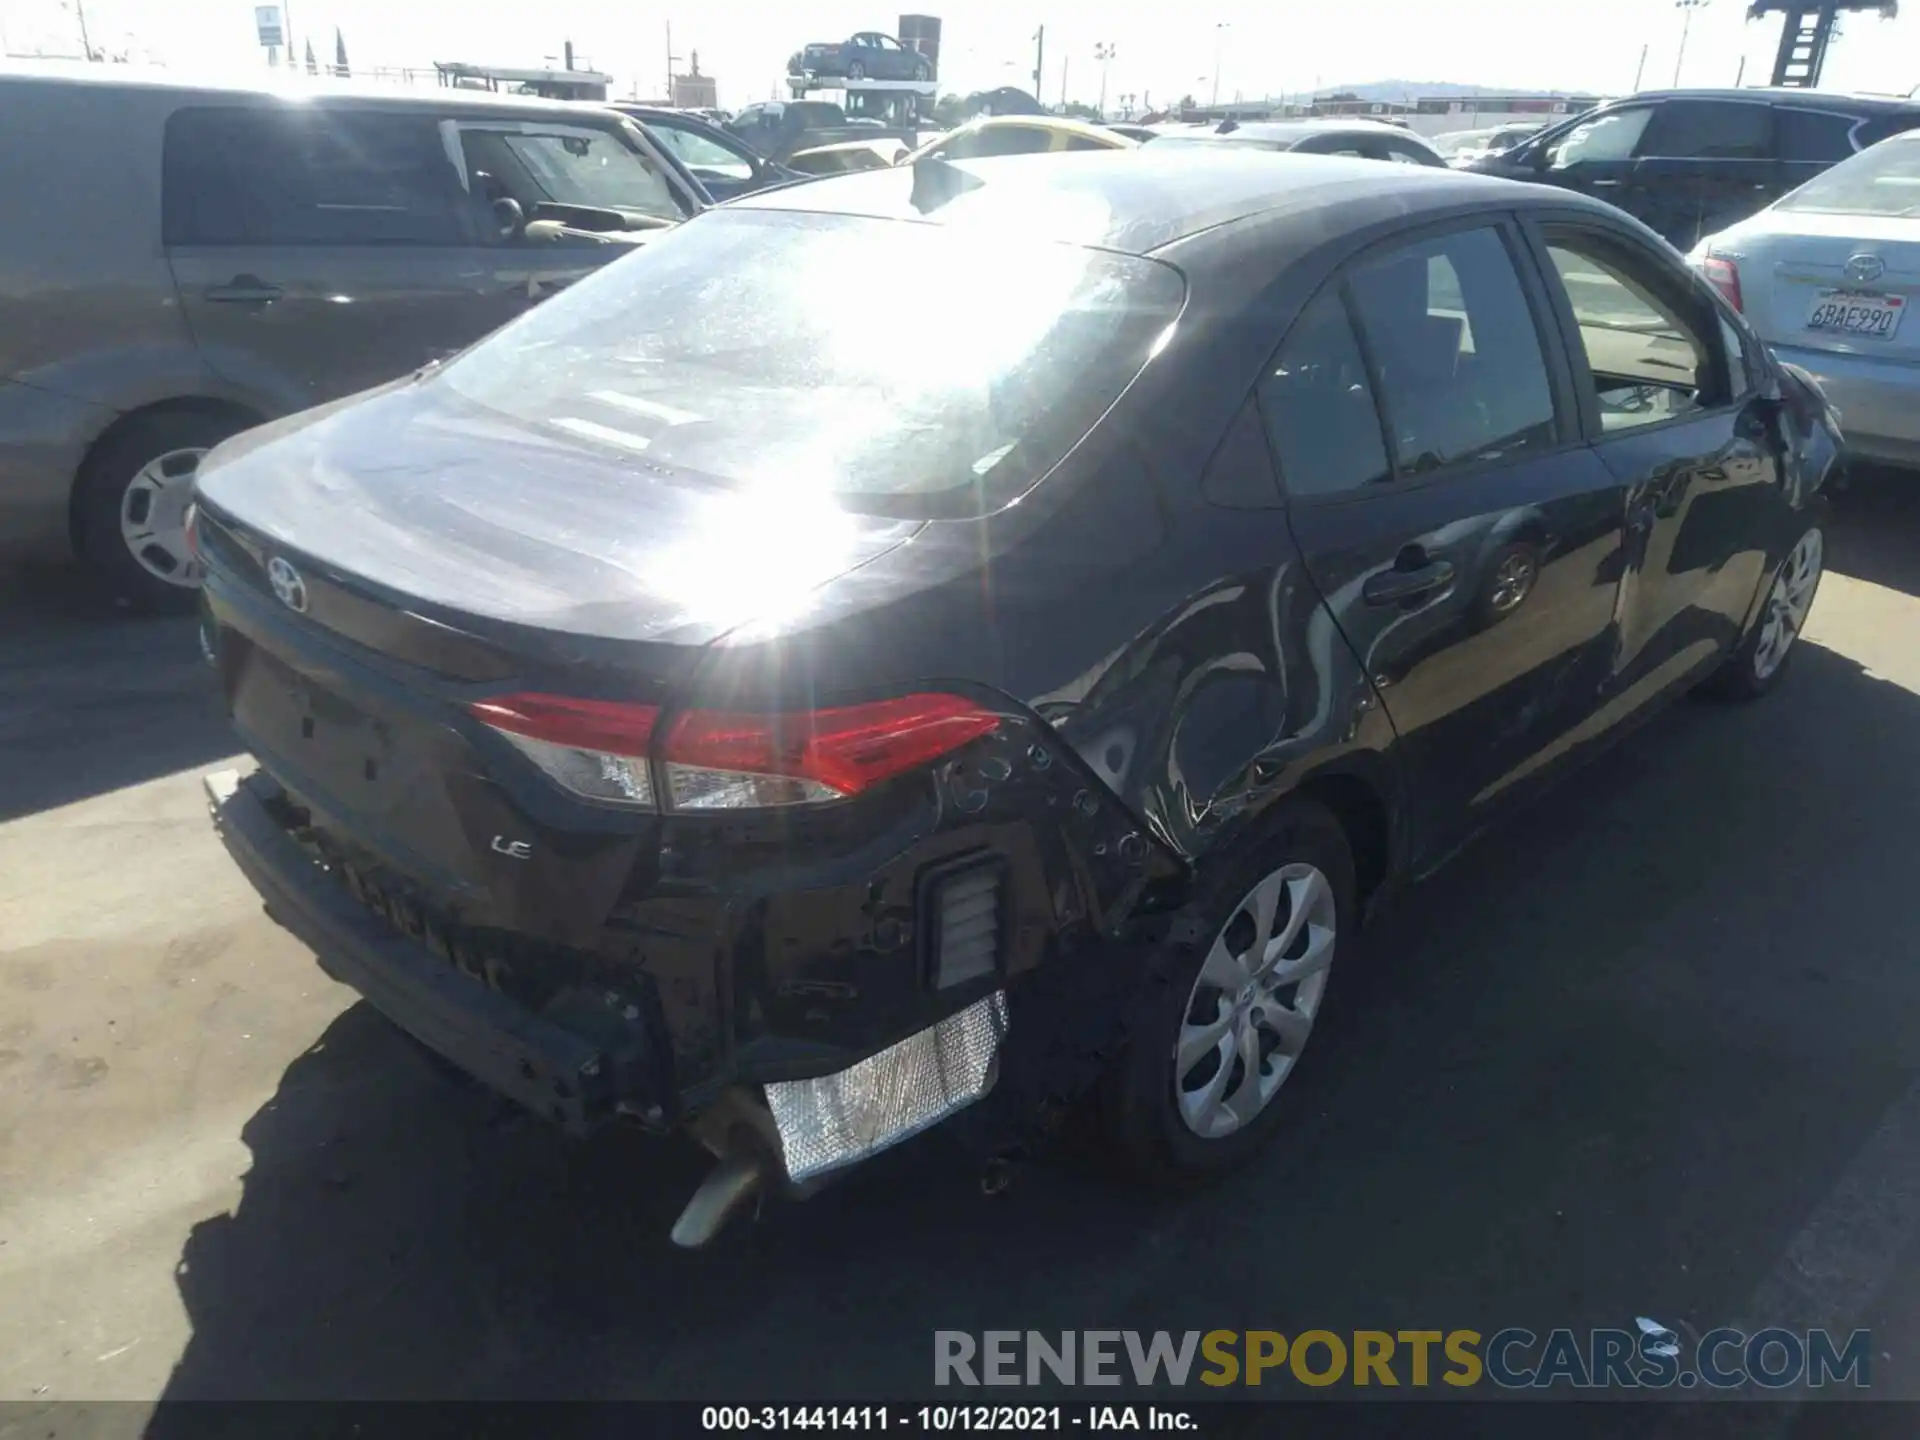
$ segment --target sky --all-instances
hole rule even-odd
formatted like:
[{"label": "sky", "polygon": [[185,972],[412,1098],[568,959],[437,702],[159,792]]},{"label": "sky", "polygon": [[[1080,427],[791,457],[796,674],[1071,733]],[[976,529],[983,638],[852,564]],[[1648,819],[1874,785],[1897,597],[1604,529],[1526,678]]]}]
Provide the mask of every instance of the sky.
[{"label": "sky", "polygon": [[[1182,95],[1256,98],[1387,79],[1616,94],[1675,83],[1720,86],[1765,78],[1779,36],[1779,19],[1745,23],[1745,0],[1712,0],[1692,13],[1684,57],[1680,50],[1683,14],[1671,0],[1330,0],[1201,0],[1196,4],[1129,4],[1122,0],[973,0],[949,7],[934,1],[918,8],[942,16],[941,89],[962,92],[1010,83],[1031,89],[1035,30],[1046,26],[1043,99],[1097,103],[1103,82],[1096,44],[1115,48],[1105,76],[1107,105],[1166,103]],[[848,0],[705,0],[682,7],[644,0],[285,0],[296,42],[330,58],[335,25],[342,29],[353,64],[428,67],[435,60],[538,67],[572,39],[579,63],[613,74],[617,93],[655,99],[664,92],[669,33],[680,71],[694,50],[728,108],[781,95],[786,56],[808,41],[835,39],[859,29],[897,30],[898,12]],[[0,0],[0,50],[79,54],[77,3],[95,44],[176,65],[264,69],[253,26],[254,0]],[[1832,88],[1905,94],[1920,83],[1920,3],[1899,19],[1883,20],[1871,12],[1846,18],[1828,59],[1824,83]]]}]

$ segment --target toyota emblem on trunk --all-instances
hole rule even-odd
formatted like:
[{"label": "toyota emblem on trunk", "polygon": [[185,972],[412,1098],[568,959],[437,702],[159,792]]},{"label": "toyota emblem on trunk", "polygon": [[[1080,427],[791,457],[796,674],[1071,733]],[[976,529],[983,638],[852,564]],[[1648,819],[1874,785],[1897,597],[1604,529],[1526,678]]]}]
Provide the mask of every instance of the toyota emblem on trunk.
[{"label": "toyota emblem on trunk", "polygon": [[1884,274],[1885,268],[1883,260],[1876,255],[1865,253],[1857,253],[1850,257],[1845,264],[1845,274],[1848,280],[1861,283],[1876,281]]},{"label": "toyota emblem on trunk", "polygon": [[266,572],[269,583],[274,593],[280,601],[296,612],[305,613],[308,606],[307,591],[303,577],[288,561],[280,557],[274,557],[269,561]]}]

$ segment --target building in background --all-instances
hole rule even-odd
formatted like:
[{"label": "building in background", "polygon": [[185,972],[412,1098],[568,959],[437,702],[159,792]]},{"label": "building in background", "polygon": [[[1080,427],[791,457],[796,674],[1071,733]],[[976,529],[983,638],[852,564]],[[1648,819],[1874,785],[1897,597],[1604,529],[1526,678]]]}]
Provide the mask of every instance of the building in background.
[{"label": "building in background", "polygon": [[718,109],[716,78],[700,73],[697,49],[691,53],[690,74],[672,76],[671,107],[679,109]]}]

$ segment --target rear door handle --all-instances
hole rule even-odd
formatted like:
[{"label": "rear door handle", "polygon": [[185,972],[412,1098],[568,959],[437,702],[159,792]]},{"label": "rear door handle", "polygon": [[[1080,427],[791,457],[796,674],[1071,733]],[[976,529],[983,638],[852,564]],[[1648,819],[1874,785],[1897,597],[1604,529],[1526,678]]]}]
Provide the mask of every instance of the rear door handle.
[{"label": "rear door handle", "polygon": [[268,304],[282,298],[284,292],[281,287],[266,283],[251,275],[240,275],[225,284],[209,287],[205,293],[206,300],[218,303],[237,303]]},{"label": "rear door handle", "polygon": [[1415,569],[1390,569],[1369,577],[1362,587],[1362,596],[1367,604],[1377,606],[1392,605],[1427,594],[1448,585],[1454,577],[1454,566],[1446,560],[1433,560]]}]

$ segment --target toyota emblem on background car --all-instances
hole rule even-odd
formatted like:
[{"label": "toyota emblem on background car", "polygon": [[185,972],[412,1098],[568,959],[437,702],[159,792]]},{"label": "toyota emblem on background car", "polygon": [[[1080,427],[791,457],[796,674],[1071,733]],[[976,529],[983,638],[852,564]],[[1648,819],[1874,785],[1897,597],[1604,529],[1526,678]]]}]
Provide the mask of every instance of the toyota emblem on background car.
[{"label": "toyota emblem on background car", "polygon": [[1884,261],[1876,255],[1865,253],[1858,253],[1851,256],[1845,264],[1845,275],[1848,280],[1861,283],[1871,282],[1879,279],[1884,274],[1885,266]]},{"label": "toyota emblem on background car", "polygon": [[274,593],[283,603],[296,612],[305,613],[308,603],[307,591],[303,578],[291,563],[280,557],[273,557],[267,565],[267,578]]}]

